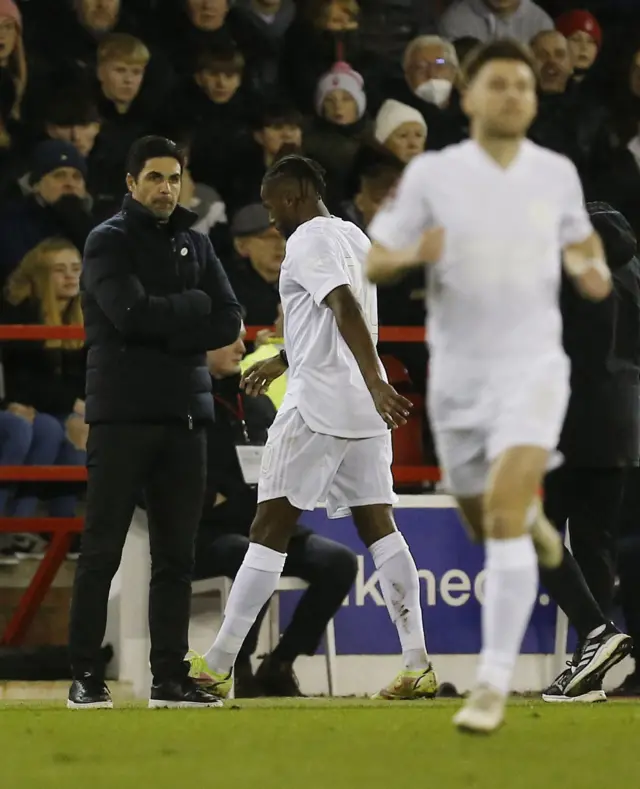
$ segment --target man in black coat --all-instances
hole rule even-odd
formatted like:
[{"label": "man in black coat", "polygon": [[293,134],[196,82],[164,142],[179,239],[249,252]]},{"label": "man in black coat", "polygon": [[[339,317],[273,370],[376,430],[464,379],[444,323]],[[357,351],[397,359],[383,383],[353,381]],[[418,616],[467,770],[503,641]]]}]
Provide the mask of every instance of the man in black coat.
[{"label": "man in black coat", "polygon": [[636,257],[636,240],[626,219],[606,203],[588,203],[591,221],[603,240],[614,285],[612,295],[598,304],[582,300],[565,280],[560,298],[564,324],[564,345],[571,362],[571,396],[559,447],[566,463],[545,480],[545,511],[550,520],[561,530],[568,521],[573,557],[566,549],[563,564],[555,570],[541,570],[541,580],[576,630],[580,641],[571,665],[542,694],[547,701],[605,701],[601,680],[608,670],[629,654],[633,640],[611,623],[615,576],[615,543],[627,469],[638,465],[640,450],[640,262]]},{"label": "man in black coat", "polygon": [[72,708],[112,707],[109,692],[98,672],[100,647],[105,633],[109,587],[118,567],[136,503],[142,492],[148,514],[152,561],[149,613],[153,683],[149,705],[154,707],[217,706],[219,702],[189,679],[186,662],[194,546],[206,482],[206,424],[214,418],[206,351],[233,343],[240,329],[240,307],[208,238],[190,229],[195,215],[178,205],[184,159],[176,144],[162,137],[143,137],[133,145],[128,158],[127,194],[121,212],[95,229],[86,242],[82,280],[82,297],[87,340],[86,420],[90,427],[87,451],[88,480],[86,522],[73,593],[69,641],[73,678],[68,704]]},{"label": "man in black coat", "polygon": [[[248,445],[265,445],[268,430],[276,415],[276,408],[268,396],[249,397],[240,391],[240,362],[245,352],[244,331],[233,344],[209,353],[208,358],[216,404],[216,420],[208,426],[207,490],[202,518],[197,538],[195,576],[199,578],[223,576],[233,579],[239,571],[249,544],[249,531],[257,510],[257,487],[244,473],[238,453]],[[291,620],[274,651],[265,657],[254,676],[250,660],[256,649],[260,627],[267,605],[263,610],[243,643],[234,666],[234,692],[236,697],[271,696],[301,696],[293,668],[294,661],[302,654],[314,655],[330,620],[337,614],[357,575],[357,557],[349,548],[298,525],[289,546],[283,575],[304,580],[310,585],[298,603]]]}]

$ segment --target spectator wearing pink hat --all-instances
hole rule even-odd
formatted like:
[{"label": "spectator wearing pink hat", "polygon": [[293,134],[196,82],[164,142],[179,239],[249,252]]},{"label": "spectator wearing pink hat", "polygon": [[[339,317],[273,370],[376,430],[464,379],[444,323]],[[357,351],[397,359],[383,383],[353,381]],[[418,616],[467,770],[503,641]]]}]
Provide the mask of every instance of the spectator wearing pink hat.
[{"label": "spectator wearing pink hat", "polygon": [[568,42],[571,59],[574,71],[574,79],[579,82],[583,80],[585,76],[594,63],[602,45],[602,31],[597,19],[589,11],[576,9],[562,14],[556,21],[556,29],[564,35]]},{"label": "spectator wearing pink hat", "polygon": [[315,107],[317,115],[309,132],[305,136],[305,148],[309,156],[321,163],[327,172],[328,204],[336,206],[344,199],[356,156],[366,135],[369,123],[366,114],[366,99],[363,77],[346,63],[338,62],[319,80],[315,95]]},{"label": "spectator wearing pink hat", "polygon": [[315,106],[317,114],[328,121],[341,126],[355,125],[363,116],[366,109],[366,99],[363,78],[346,63],[338,63],[321,78],[317,87],[315,99]]}]

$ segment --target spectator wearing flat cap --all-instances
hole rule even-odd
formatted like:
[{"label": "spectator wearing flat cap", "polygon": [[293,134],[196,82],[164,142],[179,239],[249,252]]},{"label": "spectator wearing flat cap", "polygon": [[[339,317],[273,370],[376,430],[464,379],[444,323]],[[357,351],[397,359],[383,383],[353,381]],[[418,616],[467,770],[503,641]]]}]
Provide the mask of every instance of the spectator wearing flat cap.
[{"label": "spectator wearing flat cap", "polygon": [[277,318],[280,299],[278,288],[278,280],[285,249],[285,240],[272,224],[267,211],[261,204],[251,204],[238,211],[232,220],[231,229],[235,251],[237,258],[229,273],[231,282],[239,302],[244,307],[246,325],[272,326]]},{"label": "spectator wearing flat cap", "polygon": [[87,168],[85,160],[73,144],[59,140],[47,140],[36,146],[33,153],[28,181],[32,192],[7,206],[0,214],[0,282],[3,283],[22,258],[40,242],[47,238],[56,236],[66,238],[81,250],[94,224],[91,208],[92,202],[86,187]]}]

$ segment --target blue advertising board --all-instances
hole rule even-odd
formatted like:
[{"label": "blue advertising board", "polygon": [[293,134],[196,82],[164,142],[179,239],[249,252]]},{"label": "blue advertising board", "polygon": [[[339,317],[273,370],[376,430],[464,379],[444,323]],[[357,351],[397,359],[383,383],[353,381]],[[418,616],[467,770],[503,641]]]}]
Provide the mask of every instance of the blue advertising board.
[{"label": "blue advertising board", "polygon": [[[418,506],[395,509],[396,520],[412,551],[420,576],[422,606],[429,651],[433,654],[477,654],[480,650],[480,623],[484,581],[482,548],[471,543],[453,507]],[[347,545],[358,555],[358,576],[347,600],[335,618],[337,654],[398,654],[399,643],[395,628],[389,619],[377,581],[377,576],[369,553],[360,542],[351,519],[329,520],[323,508],[303,515],[302,522],[318,533]],[[556,608],[541,589],[535,610],[523,644],[523,653],[548,655],[554,651]],[[280,595],[281,626],[286,625],[300,593],[292,592]]]}]

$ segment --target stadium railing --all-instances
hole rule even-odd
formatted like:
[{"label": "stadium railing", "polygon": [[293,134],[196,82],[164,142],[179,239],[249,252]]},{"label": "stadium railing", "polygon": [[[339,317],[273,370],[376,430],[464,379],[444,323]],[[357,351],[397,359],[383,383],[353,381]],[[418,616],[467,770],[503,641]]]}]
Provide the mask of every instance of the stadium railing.
[{"label": "stadium railing", "polygon": [[[52,536],[46,553],[11,617],[0,639],[1,645],[17,645],[22,642],[60,567],[69,549],[73,535],[82,532],[83,518],[72,518],[37,517],[29,518],[0,517],[0,533],[47,533]],[[0,466],[0,482],[86,482],[86,468],[79,466],[6,466]],[[74,326],[0,325],[0,342],[57,339],[84,339],[84,329]],[[431,466],[405,466],[393,465],[394,482],[406,484],[439,481],[439,468]],[[389,342],[423,342],[425,337],[423,327],[379,327],[379,340]],[[272,329],[268,327],[247,327],[247,339],[252,340],[261,329]]]}]

